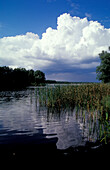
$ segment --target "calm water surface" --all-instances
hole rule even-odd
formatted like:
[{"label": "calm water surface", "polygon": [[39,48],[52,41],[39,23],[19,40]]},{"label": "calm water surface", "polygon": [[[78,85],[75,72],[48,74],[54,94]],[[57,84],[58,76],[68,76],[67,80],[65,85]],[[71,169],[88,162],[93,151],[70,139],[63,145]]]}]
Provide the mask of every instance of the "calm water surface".
[{"label": "calm water surface", "polygon": [[56,143],[57,148],[60,149],[65,149],[71,146],[76,147],[74,146],[85,145],[86,141],[91,140],[93,141],[97,139],[97,132],[94,132],[94,134],[90,135],[90,125],[87,120],[85,124],[84,124],[81,116],[76,116],[76,112],[75,109],[72,111],[66,110],[68,111],[61,111],[61,113],[56,112],[56,113],[49,112],[47,108],[45,107],[40,107],[39,104],[38,99],[36,95],[38,89],[36,88],[27,88],[26,90],[18,91],[14,91],[0,92],[0,144],[7,143],[12,143],[17,142],[26,143],[34,139],[34,143],[39,143],[48,142],[53,139],[57,138],[58,139]]}]

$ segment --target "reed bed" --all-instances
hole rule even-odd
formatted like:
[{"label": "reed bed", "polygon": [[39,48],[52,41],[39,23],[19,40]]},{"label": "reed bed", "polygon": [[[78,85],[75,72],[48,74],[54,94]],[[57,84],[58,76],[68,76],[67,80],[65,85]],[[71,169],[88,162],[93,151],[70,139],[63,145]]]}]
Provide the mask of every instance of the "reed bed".
[{"label": "reed bed", "polygon": [[61,108],[66,108],[68,107],[73,108],[76,106],[80,108],[83,108],[88,110],[88,112],[91,110],[97,110],[101,112],[101,114],[105,113],[105,112],[109,114],[105,116],[108,116],[109,118],[110,106],[110,84],[89,84],[85,85],[76,85],[58,86],[50,87],[40,88],[38,92],[40,106],[46,106],[49,108],[54,108],[52,107]]},{"label": "reed bed", "polygon": [[[97,120],[99,120],[98,126],[97,128],[99,132],[99,137],[105,140],[105,143],[108,136],[110,139],[110,84],[103,84],[93,83],[95,84],[77,85],[71,85],[61,86],[59,85],[42,88],[39,89],[37,95],[38,93],[39,102],[40,106],[46,107],[54,112],[55,111],[59,112],[62,110],[69,109],[74,110],[75,107],[76,109],[76,118],[77,116],[77,112],[79,115],[79,110],[81,111],[80,113],[83,118],[84,124],[85,122],[87,115],[90,121],[90,126],[89,128],[93,130],[94,132],[94,128],[90,128],[90,127],[94,126],[95,128],[97,123]],[[92,126],[91,124],[92,122]]]}]

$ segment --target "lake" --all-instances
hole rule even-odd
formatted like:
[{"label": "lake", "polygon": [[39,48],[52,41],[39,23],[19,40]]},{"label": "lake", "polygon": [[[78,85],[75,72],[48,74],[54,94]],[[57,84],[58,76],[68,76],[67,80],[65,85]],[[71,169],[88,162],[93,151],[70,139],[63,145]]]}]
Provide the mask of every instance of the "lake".
[{"label": "lake", "polygon": [[[43,87],[29,87],[29,88],[19,91],[4,91],[0,92],[0,146],[5,145],[5,148],[10,145],[10,147],[25,144],[22,146],[25,146],[29,144],[35,146],[49,146],[53,144],[55,149],[56,150],[63,151],[64,154],[68,148],[76,148],[85,146],[88,141],[93,142],[97,141],[98,138],[99,140],[99,123],[97,119],[96,122],[92,121],[90,123],[88,116],[83,117],[81,111],[76,112],[76,108],[75,107],[72,111],[71,109],[62,110],[59,112],[53,112],[46,107],[42,106],[40,106],[39,101],[38,94],[39,88],[45,88]],[[15,154],[14,151],[11,151],[13,155]]]}]

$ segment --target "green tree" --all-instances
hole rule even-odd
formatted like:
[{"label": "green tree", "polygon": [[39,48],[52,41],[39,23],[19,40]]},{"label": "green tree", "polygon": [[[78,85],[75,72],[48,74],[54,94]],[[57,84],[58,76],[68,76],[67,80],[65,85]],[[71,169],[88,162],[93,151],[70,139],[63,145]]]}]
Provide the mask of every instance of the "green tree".
[{"label": "green tree", "polygon": [[37,84],[46,82],[45,81],[45,75],[42,71],[38,70],[37,71],[36,70],[34,74],[35,76],[35,83]]},{"label": "green tree", "polygon": [[30,85],[34,83],[35,83],[34,70],[32,69],[30,70],[28,70],[28,84]]},{"label": "green tree", "polygon": [[35,71],[31,69],[32,70],[27,70],[24,68],[15,68],[13,71],[13,69],[6,66],[2,67],[0,67],[0,90],[5,90],[14,89],[25,88],[27,86],[32,85],[36,85],[41,83],[45,83],[45,74],[41,71],[39,70]]},{"label": "green tree", "polygon": [[9,89],[12,85],[12,78],[13,70],[11,68],[4,66],[5,67],[0,67],[0,88],[4,88],[5,89],[8,85]]},{"label": "green tree", "polygon": [[102,82],[106,83],[110,82],[110,53],[105,51],[101,51],[103,52],[99,54],[99,59],[100,57],[101,62],[99,66],[97,66],[96,71],[97,75],[97,79],[102,81]]},{"label": "green tree", "polygon": [[13,80],[14,82],[14,86],[19,87],[26,87],[28,84],[28,74],[25,68],[15,68],[14,71]]}]

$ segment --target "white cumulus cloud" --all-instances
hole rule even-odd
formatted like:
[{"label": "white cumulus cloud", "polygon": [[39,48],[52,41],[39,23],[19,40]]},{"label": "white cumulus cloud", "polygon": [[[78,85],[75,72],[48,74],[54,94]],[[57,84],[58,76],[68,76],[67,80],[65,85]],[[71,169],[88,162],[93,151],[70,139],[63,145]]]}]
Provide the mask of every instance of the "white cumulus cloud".
[{"label": "white cumulus cloud", "polygon": [[[84,69],[93,68],[100,64],[95,60],[98,58],[98,54],[103,50],[107,50],[110,43],[110,29],[107,29],[98,22],[96,21],[88,21],[87,18],[72,17],[70,14],[64,13],[57,18],[57,28],[53,30],[50,26],[42,36],[41,40],[38,35],[33,33],[29,32],[24,35],[18,35],[11,37],[5,37],[0,39],[0,65],[6,65],[14,67],[24,67],[28,69],[35,69],[48,70],[54,67],[54,71],[58,71],[58,70],[62,72],[64,68],[63,65],[67,68],[78,68]],[[88,65],[87,60],[89,63]]]}]

